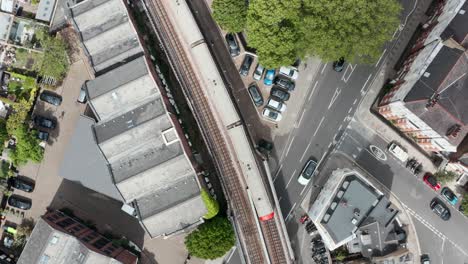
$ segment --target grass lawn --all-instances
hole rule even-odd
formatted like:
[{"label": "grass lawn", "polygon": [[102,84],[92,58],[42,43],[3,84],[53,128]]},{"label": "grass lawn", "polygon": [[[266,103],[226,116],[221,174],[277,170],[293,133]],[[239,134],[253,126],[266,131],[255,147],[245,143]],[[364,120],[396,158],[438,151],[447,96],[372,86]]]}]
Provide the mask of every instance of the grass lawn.
[{"label": "grass lawn", "polygon": [[12,66],[12,67],[25,70],[38,72],[40,68],[41,67],[43,54],[38,52],[30,51],[26,49],[22,49],[20,48],[16,50],[16,61]]},{"label": "grass lawn", "polygon": [[8,89],[9,93],[11,93],[15,94],[17,98],[23,97],[24,98],[28,99],[31,91],[32,89],[36,88],[36,79],[32,77],[27,76],[16,73],[10,73],[11,75],[10,80],[8,84]]}]

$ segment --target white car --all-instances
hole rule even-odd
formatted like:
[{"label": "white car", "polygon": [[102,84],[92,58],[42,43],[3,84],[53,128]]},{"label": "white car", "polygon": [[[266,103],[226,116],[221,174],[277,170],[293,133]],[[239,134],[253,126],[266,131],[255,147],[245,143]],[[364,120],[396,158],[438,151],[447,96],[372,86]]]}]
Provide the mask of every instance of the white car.
[{"label": "white car", "polygon": [[397,144],[397,143],[393,142],[389,145],[388,150],[388,151],[401,161],[405,163],[408,158],[408,153],[401,147]]},{"label": "white car", "polygon": [[273,98],[269,98],[268,103],[267,101],[267,106],[273,109],[282,113],[286,110],[287,107],[286,106],[284,103],[277,100]]},{"label": "white car", "polygon": [[298,69],[296,69],[292,67],[288,67],[282,66],[279,71],[280,74],[286,76],[291,79],[294,80],[296,80],[298,78],[299,74],[297,70]]},{"label": "white car", "polygon": [[253,74],[253,79],[259,81],[257,80],[261,80],[262,77],[265,70],[265,69],[262,65],[258,64],[257,65]]},{"label": "white car", "polygon": [[267,119],[274,122],[278,122],[281,121],[282,117],[281,113],[274,110],[268,108],[264,108],[262,115]]},{"label": "white car", "polygon": [[315,160],[311,159],[306,163],[298,179],[299,184],[303,185],[307,185],[313,176],[317,166],[317,162]]}]

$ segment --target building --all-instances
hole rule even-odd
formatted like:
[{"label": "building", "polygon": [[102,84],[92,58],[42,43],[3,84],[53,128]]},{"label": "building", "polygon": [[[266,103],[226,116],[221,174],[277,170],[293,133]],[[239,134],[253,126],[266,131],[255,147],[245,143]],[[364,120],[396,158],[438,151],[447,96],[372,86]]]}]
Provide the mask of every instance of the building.
[{"label": "building", "polygon": [[35,19],[49,23],[51,22],[53,14],[54,14],[55,7],[56,1],[54,0],[41,0],[39,3],[36,13]]},{"label": "building", "polygon": [[[122,202],[124,211],[138,218],[142,226],[151,237],[172,235],[201,224],[207,211],[200,194],[200,185],[190,148],[176,116],[171,112],[172,108],[164,90],[160,88],[149,63],[142,53],[143,49],[139,42],[122,0],[93,1],[88,0],[71,7],[76,22],[84,40],[84,47],[88,49],[90,62],[99,75],[84,84],[92,117],[83,116],[79,119],[60,170],[62,176]],[[111,48],[114,44],[118,46],[130,39],[135,39],[137,45],[128,50]],[[97,20],[87,20],[97,16]],[[113,26],[119,30],[114,31]]]},{"label": "building", "polygon": [[26,245],[19,258],[17,264],[68,264],[72,263],[91,264],[136,264],[138,259],[133,253],[119,246],[114,245],[112,241],[86,226],[79,221],[59,211],[52,211],[47,213],[38,220]]},{"label": "building", "polygon": [[393,81],[393,86],[380,101],[378,110],[381,115],[391,122],[401,131],[411,138],[423,149],[428,152],[449,153],[456,152],[458,147],[468,133],[468,73],[468,16],[466,12],[468,4],[465,0],[449,0],[445,1],[435,1],[428,20],[422,27],[419,37],[410,48],[407,56]]},{"label": "building", "polygon": [[324,242],[328,249],[333,250],[354,240],[360,248],[363,255],[372,256],[386,254],[396,249],[391,236],[394,230],[394,220],[398,212],[392,205],[386,197],[368,181],[356,171],[348,169],[338,169],[333,172],[309,211],[309,216],[316,226]]}]

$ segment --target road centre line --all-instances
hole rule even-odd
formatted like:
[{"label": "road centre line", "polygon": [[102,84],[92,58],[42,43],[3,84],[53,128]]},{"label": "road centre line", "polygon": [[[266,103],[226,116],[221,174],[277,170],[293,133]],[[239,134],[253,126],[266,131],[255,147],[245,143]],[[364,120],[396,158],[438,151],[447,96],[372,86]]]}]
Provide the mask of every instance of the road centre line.
[{"label": "road centre line", "polygon": [[293,171],[295,172],[293,172],[291,177],[286,186],[285,189],[287,189],[287,188],[291,182],[294,177],[295,174],[297,170],[297,169]]},{"label": "road centre line", "polygon": [[314,138],[317,133],[321,125],[324,120],[325,117],[322,117],[322,118],[313,135]]},{"label": "road centre line", "polygon": [[303,109],[301,116],[297,125],[299,127],[305,114],[305,110],[307,109]]},{"label": "road centre line", "polygon": [[289,152],[293,142],[295,138],[296,137],[293,137],[289,144],[289,148],[288,146],[286,153],[285,154],[285,156],[287,156]]},{"label": "road centre line", "polygon": [[296,203],[294,203],[290,210],[285,218],[287,220],[289,216],[290,216],[296,205]]},{"label": "road centre line", "polygon": [[310,101],[312,97],[312,96],[314,93],[316,86],[317,88],[318,82],[319,81],[316,81],[312,90],[308,98],[308,101]]},{"label": "road centre line", "polygon": [[312,142],[313,141],[309,142],[309,143],[306,148],[303,154],[300,159],[300,161],[301,163],[304,158]]},{"label": "road centre line", "polygon": [[321,71],[321,74],[323,74],[325,70],[328,63],[325,63]]},{"label": "road centre line", "polygon": [[281,171],[281,170],[283,166],[283,164],[281,164],[277,170],[275,175],[273,181],[275,181]]}]

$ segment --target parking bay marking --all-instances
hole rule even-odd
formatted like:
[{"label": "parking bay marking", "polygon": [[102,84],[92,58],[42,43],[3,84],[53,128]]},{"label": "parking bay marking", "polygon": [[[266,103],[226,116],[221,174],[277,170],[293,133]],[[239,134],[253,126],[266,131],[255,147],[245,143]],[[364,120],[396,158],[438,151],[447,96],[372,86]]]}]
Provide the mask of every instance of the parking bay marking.
[{"label": "parking bay marking", "polygon": [[341,93],[341,89],[338,87],[337,87],[332,98],[328,107],[328,109],[330,109],[340,94]]}]

